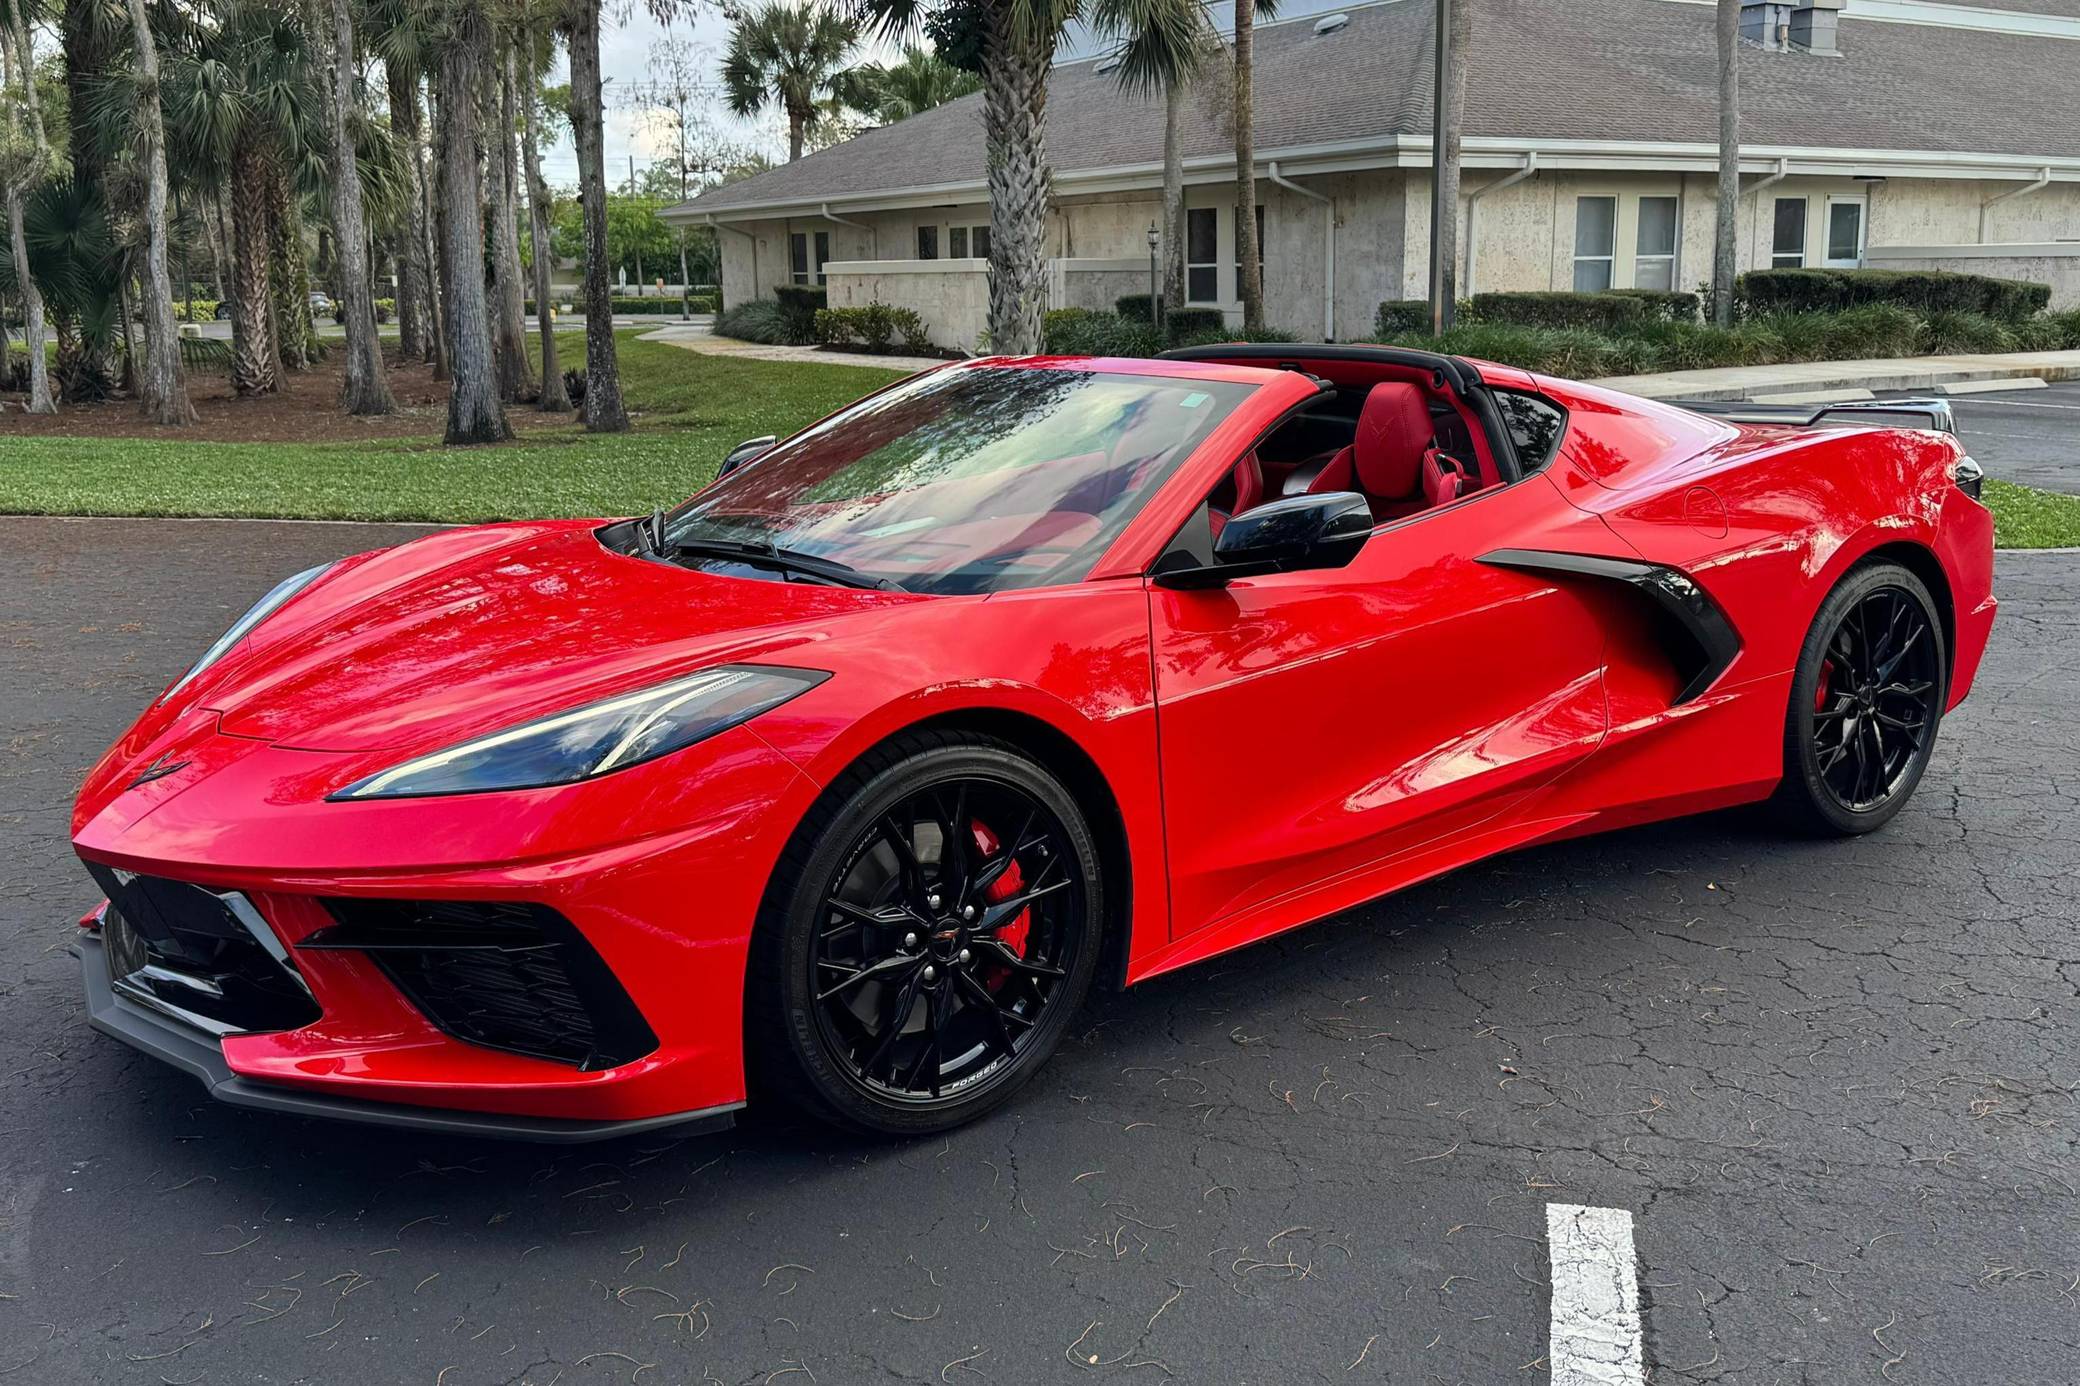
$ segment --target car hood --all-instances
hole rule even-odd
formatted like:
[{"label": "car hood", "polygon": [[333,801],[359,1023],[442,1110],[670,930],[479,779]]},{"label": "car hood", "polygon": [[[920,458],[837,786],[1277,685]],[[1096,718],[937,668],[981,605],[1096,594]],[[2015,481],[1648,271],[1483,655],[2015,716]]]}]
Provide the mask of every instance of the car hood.
[{"label": "car hood", "polygon": [[718,576],[615,552],[598,541],[595,522],[557,522],[450,530],[341,565],[294,599],[198,680],[187,706],[217,713],[221,732],[298,749],[340,752],[429,748],[657,682],[709,664],[756,659],[817,668],[814,645],[842,625],[931,599],[896,593]]}]

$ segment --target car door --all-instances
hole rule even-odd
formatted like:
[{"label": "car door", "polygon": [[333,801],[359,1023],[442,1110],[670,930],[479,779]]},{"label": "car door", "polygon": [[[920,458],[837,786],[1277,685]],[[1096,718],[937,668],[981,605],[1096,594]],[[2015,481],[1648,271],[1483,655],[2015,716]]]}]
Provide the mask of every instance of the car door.
[{"label": "car door", "polygon": [[1347,568],[1249,577],[1209,591],[1150,588],[1152,648],[1172,900],[1172,941],[1220,924],[1223,947],[1390,889],[1366,887],[1387,863],[1478,827],[1594,750],[1607,728],[1602,669],[1605,636],[1596,597],[1538,574],[1485,564],[1480,556],[1505,548],[1628,553],[1605,526],[1568,504],[1542,474],[1379,529]]}]

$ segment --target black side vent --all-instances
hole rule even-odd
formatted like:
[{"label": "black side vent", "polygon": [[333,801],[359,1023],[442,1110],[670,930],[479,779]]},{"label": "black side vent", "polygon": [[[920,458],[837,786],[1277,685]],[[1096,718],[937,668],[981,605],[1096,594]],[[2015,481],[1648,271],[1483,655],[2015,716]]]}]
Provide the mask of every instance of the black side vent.
[{"label": "black side vent", "polygon": [[657,1038],[601,957],[570,922],[547,907],[522,903],[332,899],[324,902],[338,923],[310,935],[297,946],[304,949],[349,949],[367,953],[414,1006],[446,1034],[483,1047],[565,1063],[588,1071],[612,1068],[655,1050]]}]

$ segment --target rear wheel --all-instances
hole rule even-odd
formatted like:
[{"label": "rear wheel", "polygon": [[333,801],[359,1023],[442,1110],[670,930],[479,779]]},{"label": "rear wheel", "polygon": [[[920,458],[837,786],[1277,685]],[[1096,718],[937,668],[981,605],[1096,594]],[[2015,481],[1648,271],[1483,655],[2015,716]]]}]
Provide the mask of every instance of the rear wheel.
[{"label": "rear wheel", "polygon": [[1056,1048],[1095,973],[1104,916],[1101,870],[1094,840],[1075,800],[1049,773],[1007,745],[981,737],[921,732],[877,750],[830,788],[804,822],[778,867],[754,936],[747,1002],[747,1052],[758,1096],[780,1098],[818,1118],[877,1133],[914,1134],[943,1130],[973,1119],[1007,1099]]},{"label": "rear wheel", "polygon": [[1947,695],[1947,657],[1941,624],[1927,588],[1909,569],[1879,561],[1854,569],[1823,603],[1800,653],[1785,723],[1785,776],[1776,801],[1794,827],[1822,835],[1855,835],[1871,831],[1889,820],[1911,796],[1930,759]]}]

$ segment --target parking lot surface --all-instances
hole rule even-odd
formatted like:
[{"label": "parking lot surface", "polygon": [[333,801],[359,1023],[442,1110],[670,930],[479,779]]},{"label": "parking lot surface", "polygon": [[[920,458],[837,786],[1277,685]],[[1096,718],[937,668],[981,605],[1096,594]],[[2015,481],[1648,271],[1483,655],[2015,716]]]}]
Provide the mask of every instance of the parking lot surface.
[{"label": "parking lot surface", "polygon": [[2076,870],[2080,870],[2080,564],[2067,555],[2001,557],[2002,616],[1976,695],[1947,724],[1920,795],[1885,832],[1855,842],[1788,842],[1748,815],[1714,816],[1518,854],[1094,1004],[1058,1058],[1006,1111],[942,1140],[881,1145],[766,1121],[721,1136],[556,1150],[429,1139],[243,1112],[211,1104],[192,1081],[88,1029],[67,938],[94,894],[65,842],[69,802],[84,770],[147,700],[281,574],[415,532],[366,526],[0,519],[0,1029],[0,1382],[745,1384],[1154,1382],[1522,1382],[1548,1377],[1554,1296],[1585,1291],[1549,1248],[1549,1223],[1588,1243],[1630,1212],[1647,1379],[1655,1383],[2069,1383],[2080,1355],[2080,1061]]},{"label": "parking lot surface", "polygon": [[2067,381],[2036,389],[1956,395],[1951,400],[1961,436],[1974,457],[1985,465],[1989,474],[2003,480],[2080,495],[2080,411],[2080,381]]}]

